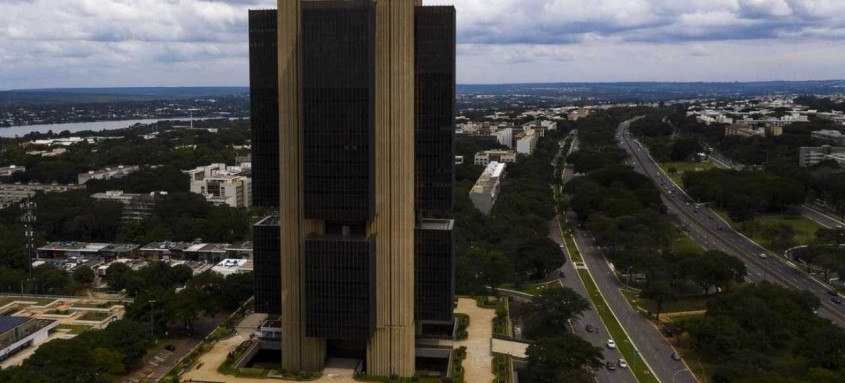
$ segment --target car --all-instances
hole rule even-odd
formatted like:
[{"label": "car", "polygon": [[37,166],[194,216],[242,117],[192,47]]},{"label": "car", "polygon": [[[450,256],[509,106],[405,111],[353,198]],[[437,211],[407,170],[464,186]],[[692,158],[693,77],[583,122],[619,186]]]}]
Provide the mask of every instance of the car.
[{"label": "car", "polygon": [[172,352],[176,350],[176,348],[175,346],[171,344],[172,345],[167,345],[164,347],[167,351],[171,351]]},{"label": "car", "polygon": [[838,296],[838,293],[834,290],[827,290],[827,294],[833,296]]},{"label": "car", "polygon": [[837,305],[842,304],[842,300],[840,298],[836,297],[831,297],[831,302],[832,302]]},{"label": "car", "polygon": [[595,332],[595,329],[593,325],[588,324],[585,328],[587,332],[591,333]]},{"label": "car", "polygon": [[609,361],[607,362],[606,363],[606,368],[611,371],[615,370],[616,369],[616,365],[614,362],[610,361]]},{"label": "car", "polygon": [[614,340],[609,338],[606,344],[607,348],[611,349],[615,349],[616,348],[616,344]]},{"label": "car", "polygon": [[676,361],[680,361],[681,360],[681,356],[677,352],[673,352],[671,355],[671,358]]},{"label": "car", "polygon": [[628,366],[627,362],[623,359],[621,357],[618,361],[618,364],[620,368],[627,368]]},{"label": "car", "polygon": [[759,258],[765,259],[769,256],[765,253],[759,253]]}]

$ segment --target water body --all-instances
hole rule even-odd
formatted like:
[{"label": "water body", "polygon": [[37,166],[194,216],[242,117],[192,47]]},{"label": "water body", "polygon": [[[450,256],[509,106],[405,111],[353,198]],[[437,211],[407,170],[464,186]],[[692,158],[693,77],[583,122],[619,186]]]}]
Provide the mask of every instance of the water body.
[{"label": "water body", "polygon": [[[0,137],[9,138],[20,137],[32,132],[45,133],[52,130],[55,134],[66,130],[72,133],[83,131],[101,131],[121,129],[130,127],[136,124],[151,124],[162,121],[188,121],[191,117],[181,117],[177,118],[146,119],[128,120],[104,121],[51,124],[14,126],[6,128],[0,128]],[[205,118],[194,118],[194,121],[199,121],[206,120]],[[239,118],[230,118],[231,121]]]}]

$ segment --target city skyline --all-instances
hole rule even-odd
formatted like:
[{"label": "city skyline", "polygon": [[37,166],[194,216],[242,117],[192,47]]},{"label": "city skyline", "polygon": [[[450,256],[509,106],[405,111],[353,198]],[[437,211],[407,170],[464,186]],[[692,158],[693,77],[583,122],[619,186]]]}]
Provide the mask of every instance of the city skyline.
[{"label": "city skyline", "polygon": [[[662,0],[549,1],[545,0],[487,2],[475,0],[453,1],[458,13],[457,80],[459,84],[545,82],[642,81],[714,81],[819,80],[843,78],[845,24],[834,16],[845,12],[845,3],[829,0],[734,0],[674,2]],[[275,7],[275,0],[187,0],[176,2],[153,1],[128,4],[110,0],[74,0],[57,3],[41,0],[11,0],[0,5],[0,63],[5,69],[0,75],[0,89],[111,86],[240,86],[248,84],[246,65],[246,10]],[[441,0],[429,0],[426,5],[447,4]]]}]

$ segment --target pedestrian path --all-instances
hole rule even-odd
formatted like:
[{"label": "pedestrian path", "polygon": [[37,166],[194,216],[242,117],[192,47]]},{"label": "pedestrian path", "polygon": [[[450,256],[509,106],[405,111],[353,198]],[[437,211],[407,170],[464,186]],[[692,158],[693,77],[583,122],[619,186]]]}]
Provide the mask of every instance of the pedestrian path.
[{"label": "pedestrian path", "polygon": [[495,310],[478,307],[474,299],[466,298],[459,298],[456,313],[462,313],[468,315],[470,319],[470,324],[467,330],[468,336],[466,340],[455,342],[455,349],[465,345],[467,349],[467,357],[463,362],[465,382],[490,382],[494,380],[495,376],[492,371],[492,321],[495,316]]}]

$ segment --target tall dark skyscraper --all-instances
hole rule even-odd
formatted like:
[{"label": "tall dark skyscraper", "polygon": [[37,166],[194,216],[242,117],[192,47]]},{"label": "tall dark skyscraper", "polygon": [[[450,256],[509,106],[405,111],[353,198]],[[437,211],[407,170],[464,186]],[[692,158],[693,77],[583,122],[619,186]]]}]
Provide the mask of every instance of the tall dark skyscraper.
[{"label": "tall dark skyscraper", "polygon": [[426,324],[450,324],[453,319],[454,284],[453,221],[427,218],[447,216],[454,202],[455,8],[421,6],[421,0],[279,0],[278,10],[250,11],[250,56],[253,138],[253,198],[256,205],[278,208],[278,213],[255,226],[255,292],[257,310],[282,316],[282,367],[289,370],[320,370],[328,355],[363,357],[369,374],[411,376],[415,370],[415,338]]}]

